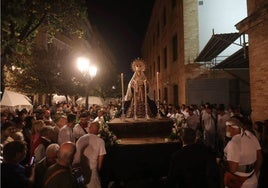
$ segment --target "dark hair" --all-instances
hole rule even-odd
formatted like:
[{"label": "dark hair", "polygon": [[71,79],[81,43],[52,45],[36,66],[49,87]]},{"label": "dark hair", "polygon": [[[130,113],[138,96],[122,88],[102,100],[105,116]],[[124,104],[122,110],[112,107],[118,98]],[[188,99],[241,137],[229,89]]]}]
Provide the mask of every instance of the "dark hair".
[{"label": "dark hair", "polygon": [[15,117],[11,120],[17,125],[22,124],[23,123],[23,119],[20,117]]},{"label": "dark hair", "polygon": [[17,153],[21,153],[27,149],[26,144],[26,143],[22,141],[16,140],[17,141],[13,141],[8,143],[4,145],[3,150],[3,155],[4,159],[10,161],[8,160],[13,160],[16,156]]},{"label": "dark hair", "polygon": [[79,118],[87,118],[88,116],[89,115],[85,112],[84,112],[80,114]]},{"label": "dark hair", "polygon": [[258,121],[257,122],[256,120],[255,125],[257,125],[257,131],[260,133],[264,132],[263,131],[264,122]]},{"label": "dark hair", "polygon": [[46,137],[50,136],[54,134],[54,128],[53,127],[48,125],[45,125],[41,127],[40,132],[39,131],[40,136],[48,138]]},{"label": "dark hair", "polygon": [[34,120],[34,116],[30,115],[30,116],[25,117],[24,122],[25,120],[25,124],[24,128],[28,128],[31,129],[32,127],[32,121]]},{"label": "dark hair", "polygon": [[207,109],[208,109],[212,110],[213,108],[214,107],[210,104],[208,104],[206,108]]},{"label": "dark hair", "polygon": [[1,125],[1,132],[9,128],[10,127],[16,127],[16,126],[12,121],[8,121],[4,123]]},{"label": "dark hair", "polygon": [[1,113],[1,117],[8,117],[8,113],[4,111],[2,112]]},{"label": "dark hair", "polygon": [[229,119],[233,119],[231,118],[238,120],[241,124],[242,125],[237,125],[240,127],[244,129],[251,130],[252,128],[252,121],[247,118],[248,117],[243,117],[236,115],[233,116]]},{"label": "dark hair", "polygon": [[74,122],[76,119],[76,115],[71,113],[67,115],[67,121],[70,122]]},{"label": "dark hair", "polygon": [[225,110],[225,105],[223,104],[219,104],[218,109],[218,110],[223,111]]},{"label": "dark hair", "polygon": [[27,110],[24,108],[20,111],[17,112],[19,113],[17,113],[20,118],[23,114],[28,114]]},{"label": "dark hair", "polygon": [[181,137],[184,143],[185,145],[186,143],[186,145],[195,143],[196,135],[196,134],[195,130],[194,130],[190,128],[186,128],[182,129],[182,135]]}]

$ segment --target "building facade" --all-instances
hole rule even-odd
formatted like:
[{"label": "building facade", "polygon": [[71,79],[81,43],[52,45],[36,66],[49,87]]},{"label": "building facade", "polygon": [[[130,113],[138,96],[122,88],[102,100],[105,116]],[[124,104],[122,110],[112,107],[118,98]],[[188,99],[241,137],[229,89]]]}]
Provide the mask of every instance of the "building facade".
[{"label": "building facade", "polygon": [[236,26],[240,33],[244,33],[248,34],[249,38],[249,58],[250,80],[250,88],[251,104],[252,112],[251,116],[254,121],[262,121],[268,118],[268,63],[268,27],[268,4],[267,0],[248,0],[248,17],[239,22]]},{"label": "building facade", "polygon": [[[211,69],[214,65],[215,59],[204,62],[196,61],[198,55],[209,39],[208,36],[214,35],[212,27],[216,27],[218,32],[235,32],[228,27],[225,31],[219,23],[215,23],[215,20],[222,21],[221,13],[228,14],[231,16],[237,12],[236,8],[223,10],[216,15],[217,10],[213,10],[209,13],[206,12],[215,5],[215,1],[177,0],[157,0],[154,5],[150,20],[145,37],[142,49],[142,53],[143,57],[147,63],[147,75],[148,79],[151,84],[151,97],[157,100],[157,92],[159,92],[160,102],[164,102],[175,105],[186,104],[201,104],[207,102],[220,104],[221,103],[231,106],[239,105],[246,109],[250,109],[249,98],[248,68],[241,70],[233,70]],[[159,91],[156,91],[156,73],[159,72]],[[232,25],[235,31],[235,21],[227,25]],[[225,57],[235,51],[232,49]],[[216,16],[219,19],[207,19]],[[227,87],[220,87],[223,82]],[[243,13],[238,13],[240,18]],[[244,45],[242,44],[237,48],[241,48]],[[234,3],[237,4],[241,3],[241,1]],[[231,6],[229,1],[229,7]]]},{"label": "building facade", "polygon": [[[199,64],[194,63],[194,59],[198,53],[198,25],[197,4],[195,0],[186,0],[188,1],[177,0],[165,1],[157,0],[154,5],[142,48],[142,55],[147,64],[147,78],[151,84],[150,93],[151,97],[156,101],[157,92],[159,92],[160,101],[176,105],[186,103],[186,80],[200,74],[202,71]],[[159,71],[159,91],[156,92],[156,75]]]}]

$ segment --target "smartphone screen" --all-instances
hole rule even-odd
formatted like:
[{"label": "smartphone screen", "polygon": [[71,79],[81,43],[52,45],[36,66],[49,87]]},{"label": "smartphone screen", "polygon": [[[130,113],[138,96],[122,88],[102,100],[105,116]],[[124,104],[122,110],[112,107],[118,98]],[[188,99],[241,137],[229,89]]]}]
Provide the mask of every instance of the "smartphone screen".
[{"label": "smartphone screen", "polygon": [[72,169],[72,172],[77,181],[77,183],[80,183],[78,184],[83,183],[84,183],[85,179],[84,181],[84,177],[81,171],[81,168],[76,168]]},{"label": "smartphone screen", "polygon": [[77,178],[77,182],[79,183],[83,183],[84,182],[84,178],[82,174],[78,177]]},{"label": "smartphone screen", "polygon": [[30,161],[30,164],[28,165],[32,166],[34,164],[35,156],[33,156]]}]

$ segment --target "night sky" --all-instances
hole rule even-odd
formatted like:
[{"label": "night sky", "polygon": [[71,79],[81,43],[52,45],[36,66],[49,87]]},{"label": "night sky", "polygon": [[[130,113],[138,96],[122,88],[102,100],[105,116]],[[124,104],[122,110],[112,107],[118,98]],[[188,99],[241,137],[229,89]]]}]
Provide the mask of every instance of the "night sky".
[{"label": "night sky", "polygon": [[107,43],[118,62],[118,70],[128,75],[129,79],[132,74],[131,66],[131,62],[135,59],[141,56],[141,47],[149,21],[154,1],[156,0],[88,0],[88,9],[89,19],[92,25],[96,26]]}]

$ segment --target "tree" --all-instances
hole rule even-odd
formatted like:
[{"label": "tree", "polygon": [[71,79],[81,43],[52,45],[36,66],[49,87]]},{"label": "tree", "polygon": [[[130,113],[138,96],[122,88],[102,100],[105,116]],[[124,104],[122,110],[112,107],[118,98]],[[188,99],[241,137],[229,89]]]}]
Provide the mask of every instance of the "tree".
[{"label": "tree", "polygon": [[47,51],[38,47],[33,49],[30,63],[23,69],[17,68],[10,71],[10,78],[7,83],[8,85],[18,89],[18,90],[29,93],[50,94],[56,93],[59,94],[68,95],[77,94],[81,92],[80,83],[77,79],[73,80],[78,73],[74,71],[75,69],[72,67],[71,58],[67,55],[69,52],[65,50],[61,50],[51,45]]},{"label": "tree", "polygon": [[84,0],[19,0],[21,1],[13,0],[2,0],[1,3],[2,16],[1,27],[1,90],[3,93],[5,86],[5,70],[11,70],[12,66],[14,66],[22,70],[30,64],[33,46],[37,35],[41,28],[46,32],[51,39],[58,33],[69,37],[73,36],[78,37],[82,37],[84,31],[81,29],[80,21],[87,17],[87,13]]},{"label": "tree", "polygon": [[106,76],[108,77],[107,79],[102,82],[98,84],[98,87],[96,87],[94,95],[100,96],[104,98],[111,98],[109,97],[116,98],[121,98],[121,84],[120,75],[118,74],[114,73]]}]

